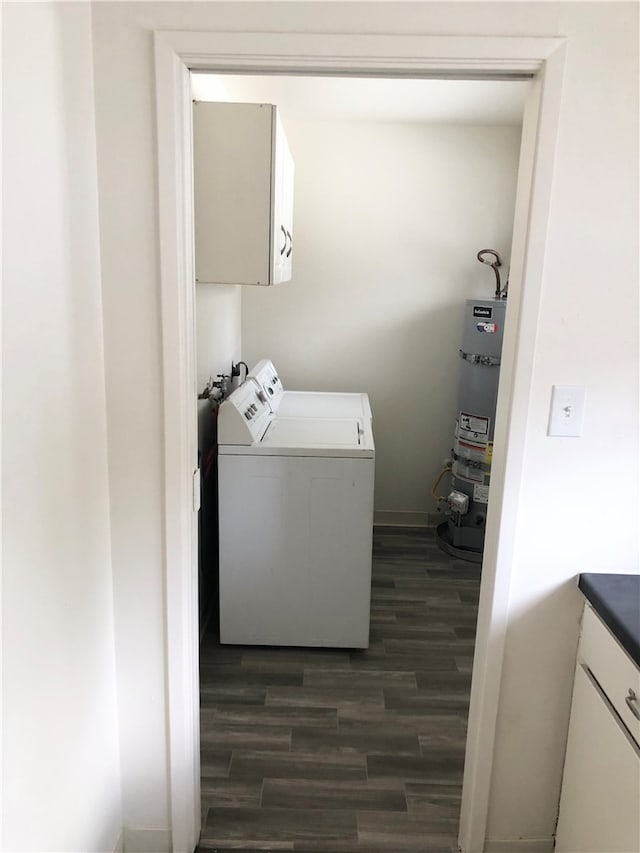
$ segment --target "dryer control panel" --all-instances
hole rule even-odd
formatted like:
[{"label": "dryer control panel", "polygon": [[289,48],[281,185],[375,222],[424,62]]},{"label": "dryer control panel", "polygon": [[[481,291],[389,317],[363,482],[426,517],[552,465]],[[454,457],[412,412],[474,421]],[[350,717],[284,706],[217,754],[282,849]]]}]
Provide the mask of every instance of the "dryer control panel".
[{"label": "dryer control panel", "polygon": [[260,441],[271,421],[272,414],[265,392],[254,378],[249,378],[228,397],[220,406],[217,423],[218,429],[218,445],[249,445]]},{"label": "dryer control panel", "polygon": [[249,372],[248,376],[256,380],[266,395],[271,411],[277,413],[281,399],[284,393],[284,388],[273,363],[267,359],[262,359]]}]

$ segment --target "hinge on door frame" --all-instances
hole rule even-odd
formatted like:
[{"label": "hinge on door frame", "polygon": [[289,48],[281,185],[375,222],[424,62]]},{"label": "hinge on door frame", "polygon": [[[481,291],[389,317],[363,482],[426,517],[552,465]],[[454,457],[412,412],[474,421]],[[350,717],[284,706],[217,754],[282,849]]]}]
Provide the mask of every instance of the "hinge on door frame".
[{"label": "hinge on door frame", "polygon": [[201,507],[201,475],[200,468],[196,468],[193,472],[192,479],[192,506],[194,512],[198,512]]}]

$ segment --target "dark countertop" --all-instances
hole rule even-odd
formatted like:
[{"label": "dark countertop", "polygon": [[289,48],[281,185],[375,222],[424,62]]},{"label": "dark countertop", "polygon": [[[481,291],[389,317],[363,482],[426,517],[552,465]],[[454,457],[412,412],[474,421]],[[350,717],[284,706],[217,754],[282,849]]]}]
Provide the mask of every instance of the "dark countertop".
[{"label": "dark countertop", "polygon": [[598,614],[634,661],[640,668],[640,575],[584,573],[579,576],[578,586]]}]

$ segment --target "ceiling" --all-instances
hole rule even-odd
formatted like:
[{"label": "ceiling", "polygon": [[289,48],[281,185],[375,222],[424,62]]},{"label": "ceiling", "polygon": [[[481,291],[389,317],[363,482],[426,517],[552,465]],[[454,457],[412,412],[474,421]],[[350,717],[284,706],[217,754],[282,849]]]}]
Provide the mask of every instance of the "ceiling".
[{"label": "ceiling", "polygon": [[342,120],[497,125],[521,125],[528,81],[436,80],[393,78],[370,78],[317,76],[192,74],[192,96],[198,100],[223,100],[272,103],[277,105],[284,119],[338,121]]}]

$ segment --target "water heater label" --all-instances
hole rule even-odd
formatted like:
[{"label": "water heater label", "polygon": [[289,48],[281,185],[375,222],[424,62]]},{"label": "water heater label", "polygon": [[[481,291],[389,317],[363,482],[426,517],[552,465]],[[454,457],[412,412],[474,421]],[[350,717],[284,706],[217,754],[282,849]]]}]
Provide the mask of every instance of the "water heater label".
[{"label": "water heater label", "polygon": [[471,439],[478,443],[487,444],[489,432],[490,419],[486,417],[465,412],[460,412],[459,423],[459,437],[463,439]]},{"label": "water heater label", "polygon": [[481,463],[485,463],[487,449],[484,443],[474,443],[454,438],[454,450],[458,457],[474,462]]},{"label": "water heater label", "polygon": [[492,312],[493,310],[491,306],[473,306],[473,317],[488,319],[492,319]]},{"label": "water heater label", "polygon": [[476,483],[473,488],[473,500],[478,503],[487,504],[489,495],[489,486]]},{"label": "water heater label", "polygon": [[484,322],[480,322],[476,324],[476,329],[478,332],[485,333],[494,334],[497,330],[497,324],[493,323]]}]

